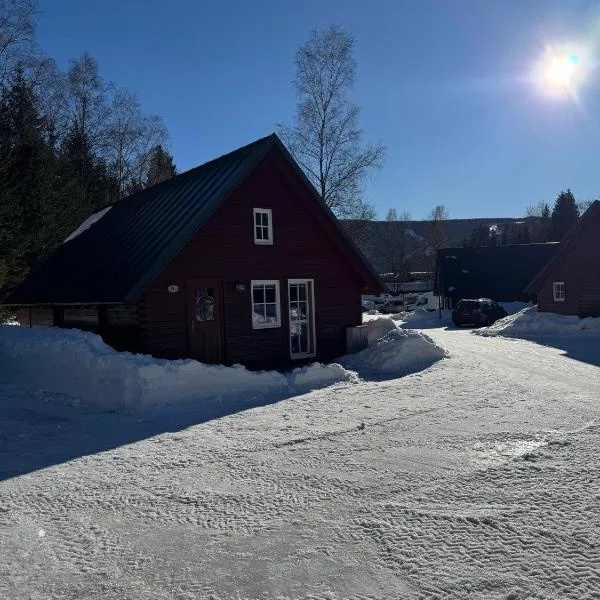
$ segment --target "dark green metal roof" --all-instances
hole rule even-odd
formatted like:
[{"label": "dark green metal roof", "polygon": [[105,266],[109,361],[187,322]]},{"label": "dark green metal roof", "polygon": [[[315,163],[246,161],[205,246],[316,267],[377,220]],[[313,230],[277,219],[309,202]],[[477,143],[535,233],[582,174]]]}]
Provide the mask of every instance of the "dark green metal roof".
[{"label": "dark green metal roof", "polygon": [[266,154],[273,144],[273,136],[269,136],[117,202],[101,219],[74,239],[61,245],[47,261],[35,271],[5,300],[5,304],[117,303],[133,301],[208,219],[238,184]]},{"label": "dark green metal roof", "polygon": [[556,242],[515,245],[504,245],[481,247],[448,248],[437,250],[437,256],[434,291],[436,295],[454,299],[487,297],[497,301],[529,301],[532,295],[524,289],[534,276],[557,254],[560,244]]},{"label": "dark green metal roof", "polygon": [[[40,268],[35,271],[5,299],[4,304],[15,305],[126,303],[135,301],[149,284],[183,248],[190,239],[207,221],[245,177],[251,172],[273,147],[278,147],[297,170],[316,196],[315,191],[276,135],[272,134],[168,180],[117,202],[102,218],[72,240],[62,244]],[[323,205],[326,212],[332,217],[340,232],[356,253],[356,258],[376,278],[368,264],[344,235],[332,213]]]}]

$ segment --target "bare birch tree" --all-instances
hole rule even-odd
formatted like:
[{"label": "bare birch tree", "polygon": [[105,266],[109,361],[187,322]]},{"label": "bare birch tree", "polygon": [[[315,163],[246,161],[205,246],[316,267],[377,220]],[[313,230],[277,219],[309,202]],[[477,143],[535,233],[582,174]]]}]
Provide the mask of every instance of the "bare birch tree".
[{"label": "bare birch tree", "polygon": [[296,56],[296,74],[294,85],[298,98],[296,124],[292,127],[279,126],[280,133],[292,153],[320,194],[326,205],[340,218],[364,218],[372,213],[362,194],[364,181],[372,169],[383,165],[384,147],[380,144],[361,144],[362,133],[358,126],[359,107],[351,103],[347,97],[355,82],[356,64],[353,56],[354,38],[334,25],[322,31],[313,31],[310,40],[298,49]]},{"label": "bare birch tree", "polygon": [[134,94],[125,89],[113,87],[109,113],[104,129],[103,152],[111,171],[117,182],[120,196],[126,195],[129,190],[131,182],[142,180],[144,173],[148,170],[153,150],[166,142],[167,133],[161,119],[157,117],[144,115],[137,99]]},{"label": "bare birch tree", "polygon": [[0,86],[5,85],[18,68],[28,61],[35,51],[35,43],[34,39],[35,29],[35,14],[36,4],[35,0],[0,0]]}]

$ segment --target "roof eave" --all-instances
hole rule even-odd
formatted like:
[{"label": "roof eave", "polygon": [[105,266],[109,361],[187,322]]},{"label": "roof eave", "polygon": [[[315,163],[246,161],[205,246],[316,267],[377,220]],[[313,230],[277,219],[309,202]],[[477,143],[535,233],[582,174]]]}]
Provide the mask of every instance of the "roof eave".
[{"label": "roof eave", "polygon": [[[283,153],[286,159],[292,166],[324,210],[340,234],[354,253],[372,280],[375,285],[373,291],[379,288],[379,293],[385,292],[386,287],[367,259],[353,241],[344,230],[336,217],[329,207],[325,204],[312,183],[298,164],[289,151],[282,142],[279,137],[273,134],[274,145]],[[365,286],[367,291],[371,289],[369,286]]]}]

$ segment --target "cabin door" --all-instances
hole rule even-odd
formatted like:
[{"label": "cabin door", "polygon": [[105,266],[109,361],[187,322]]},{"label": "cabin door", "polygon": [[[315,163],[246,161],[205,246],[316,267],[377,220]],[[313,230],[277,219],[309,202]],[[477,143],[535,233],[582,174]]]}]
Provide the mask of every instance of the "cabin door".
[{"label": "cabin door", "polygon": [[220,281],[211,279],[194,279],[187,280],[187,319],[188,337],[190,356],[199,361],[209,363],[219,363],[223,361],[222,297]]},{"label": "cabin door", "polygon": [[290,339],[290,354],[292,359],[311,357],[316,355],[316,342],[314,312],[314,280],[289,279],[288,284]]}]

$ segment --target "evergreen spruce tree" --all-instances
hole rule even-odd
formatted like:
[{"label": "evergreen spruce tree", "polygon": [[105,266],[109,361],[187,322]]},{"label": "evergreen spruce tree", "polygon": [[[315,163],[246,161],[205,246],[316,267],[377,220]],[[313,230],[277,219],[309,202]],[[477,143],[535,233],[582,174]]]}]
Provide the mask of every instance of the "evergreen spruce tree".
[{"label": "evergreen spruce tree", "polygon": [[554,207],[551,216],[551,233],[553,241],[560,241],[565,234],[575,225],[579,217],[579,210],[575,199],[569,188],[566,192],[562,191],[556,199]]},{"label": "evergreen spruce tree", "polygon": [[171,178],[177,174],[176,168],[171,154],[160,145],[157,145],[152,151],[150,156],[147,176],[143,187],[149,187]]},{"label": "evergreen spruce tree", "polygon": [[540,235],[541,239],[538,241],[545,242],[550,241],[552,224],[551,219],[551,215],[549,206],[546,203],[543,208],[540,220]]},{"label": "evergreen spruce tree", "polygon": [[59,155],[58,175],[61,187],[62,207],[60,218],[61,227],[66,238],[85,218],[118,199],[118,187],[115,180],[109,176],[107,167],[103,160],[95,156],[88,138],[78,125],[75,123],[61,145]]},{"label": "evergreen spruce tree", "polygon": [[496,245],[496,236],[491,233],[488,226],[482,224],[476,226],[472,231],[469,237],[465,242],[465,245],[469,247],[481,247],[491,245]]},{"label": "evergreen spruce tree", "polygon": [[55,157],[48,139],[47,122],[39,112],[37,100],[31,87],[25,79],[22,71],[18,71],[11,86],[4,90],[0,102],[0,288],[10,289],[24,278],[26,274],[47,256],[53,247],[55,201],[56,197]]}]

